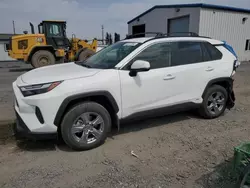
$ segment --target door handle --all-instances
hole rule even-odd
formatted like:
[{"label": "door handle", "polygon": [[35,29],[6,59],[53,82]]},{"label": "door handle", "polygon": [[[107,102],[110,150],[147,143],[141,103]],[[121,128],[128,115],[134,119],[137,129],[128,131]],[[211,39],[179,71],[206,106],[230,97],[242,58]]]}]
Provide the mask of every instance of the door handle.
[{"label": "door handle", "polygon": [[213,71],[215,69],[211,67],[209,67],[205,70],[208,71]]},{"label": "door handle", "polygon": [[175,79],[175,76],[174,76],[170,74],[169,74],[162,79],[166,80],[170,80]]}]

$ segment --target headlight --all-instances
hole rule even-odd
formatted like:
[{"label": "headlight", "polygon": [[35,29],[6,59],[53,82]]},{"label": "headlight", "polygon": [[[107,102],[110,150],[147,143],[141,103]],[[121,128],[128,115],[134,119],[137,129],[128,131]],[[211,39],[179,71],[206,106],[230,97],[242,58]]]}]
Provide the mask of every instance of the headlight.
[{"label": "headlight", "polygon": [[21,93],[22,91],[23,96],[26,96],[24,97],[40,94],[42,94],[50,91],[56,87],[61,83],[63,82],[61,81],[57,81],[59,82],[47,83],[43,84],[33,85],[28,86],[20,87]]}]

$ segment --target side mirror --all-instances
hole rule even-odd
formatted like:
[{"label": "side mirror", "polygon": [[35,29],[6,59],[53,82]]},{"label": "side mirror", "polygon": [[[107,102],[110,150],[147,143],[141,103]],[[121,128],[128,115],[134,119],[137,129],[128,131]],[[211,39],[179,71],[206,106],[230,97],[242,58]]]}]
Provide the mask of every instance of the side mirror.
[{"label": "side mirror", "polygon": [[146,61],[142,60],[136,60],[131,66],[129,75],[132,77],[136,76],[137,74],[137,72],[142,72],[149,71],[150,69],[150,63]]}]

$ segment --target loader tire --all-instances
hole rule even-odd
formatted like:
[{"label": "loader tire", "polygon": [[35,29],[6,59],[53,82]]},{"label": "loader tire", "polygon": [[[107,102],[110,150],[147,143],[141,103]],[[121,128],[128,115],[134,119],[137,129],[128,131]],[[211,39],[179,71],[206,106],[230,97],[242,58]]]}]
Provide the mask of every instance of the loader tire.
[{"label": "loader tire", "polygon": [[89,49],[84,49],[86,50],[83,50],[80,54],[78,58],[78,61],[83,61],[89,58],[90,57],[95,54],[95,52]]},{"label": "loader tire", "polygon": [[54,55],[50,52],[46,50],[40,50],[36,52],[35,53],[32,57],[31,62],[31,63],[34,68],[38,68],[41,67],[55,64],[55,59]]}]

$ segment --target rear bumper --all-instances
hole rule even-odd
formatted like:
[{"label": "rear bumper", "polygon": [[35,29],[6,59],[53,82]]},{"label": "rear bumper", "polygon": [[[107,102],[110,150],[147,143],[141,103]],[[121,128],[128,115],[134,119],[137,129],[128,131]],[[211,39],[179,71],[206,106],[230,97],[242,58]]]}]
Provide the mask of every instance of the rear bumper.
[{"label": "rear bumper", "polygon": [[16,123],[13,127],[13,131],[16,138],[19,139],[23,139],[40,140],[44,140],[57,139],[57,133],[35,133],[31,132],[27,126],[17,112],[16,113]]}]

